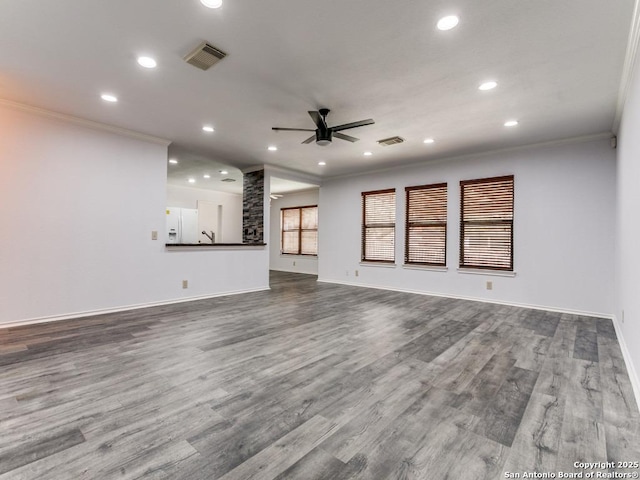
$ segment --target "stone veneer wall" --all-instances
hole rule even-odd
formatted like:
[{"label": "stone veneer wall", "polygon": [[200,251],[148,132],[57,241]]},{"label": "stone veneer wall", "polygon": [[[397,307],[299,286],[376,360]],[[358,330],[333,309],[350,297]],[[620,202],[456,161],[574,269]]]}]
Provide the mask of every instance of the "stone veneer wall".
[{"label": "stone veneer wall", "polygon": [[259,170],[244,174],[243,185],[243,243],[264,243],[264,170]]}]

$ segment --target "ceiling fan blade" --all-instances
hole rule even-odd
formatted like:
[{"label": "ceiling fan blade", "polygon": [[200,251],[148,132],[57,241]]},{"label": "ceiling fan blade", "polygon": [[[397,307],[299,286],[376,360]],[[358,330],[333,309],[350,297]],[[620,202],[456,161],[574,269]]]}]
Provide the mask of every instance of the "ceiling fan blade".
[{"label": "ceiling fan blade", "polygon": [[326,130],[327,128],[325,121],[318,111],[308,111],[309,114],[314,122],[320,130]]},{"label": "ceiling fan blade", "polygon": [[375,123],[373,119],[365,119],[367,120],[356,121],[358,122],[353,122],[337,126],[331,128],[332,131],[335,132],[343,130],[348,129],[354,128],[362,126],[374,124]]},{"label": "ceiling fan blade", "polygon": [[315,131],[315,129],[309,129],[291,128],[286,128],[276,127],[272,127],[272,130],[279,131]]},{"label": "ceiling fan blade", "polygon": [[316,136],[314,135],[301,142],[303,144],[308,144],[316,140]]},{"label": "ceiling fan blade", "polygon": [[354,137],[337,132],[333,132],[333,137],[338,138],[349,141],[350,142],[356,142],[360,139]]}]

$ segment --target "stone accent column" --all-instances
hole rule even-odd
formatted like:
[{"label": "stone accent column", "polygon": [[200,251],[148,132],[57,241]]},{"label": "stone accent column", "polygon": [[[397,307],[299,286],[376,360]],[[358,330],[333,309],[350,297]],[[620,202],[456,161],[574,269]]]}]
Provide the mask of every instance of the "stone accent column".
[{"label": "stone accent column", "polygon": [[264,170],[258,170],[247,173],[244,173],[243,184],[243,243],[264,243]]}]

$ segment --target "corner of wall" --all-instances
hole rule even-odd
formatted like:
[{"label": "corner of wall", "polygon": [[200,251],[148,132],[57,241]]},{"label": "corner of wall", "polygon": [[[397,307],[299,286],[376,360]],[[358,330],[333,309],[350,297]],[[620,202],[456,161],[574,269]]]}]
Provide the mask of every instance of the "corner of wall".
[{"label": "corner of wall", "polygon": [[630,353],[620,324],[618,318],[614,314],[613,319],[614,326],[625,364],[633,390],[638,409],[640,409],[640,378],[636,370]]}]

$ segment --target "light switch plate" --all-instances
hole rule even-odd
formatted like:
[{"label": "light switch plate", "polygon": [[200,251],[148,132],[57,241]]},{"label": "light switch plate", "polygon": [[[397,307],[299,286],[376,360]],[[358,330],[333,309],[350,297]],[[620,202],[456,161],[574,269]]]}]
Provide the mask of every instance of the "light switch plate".
[{"label": "light switch plate", "polygon": [[158,232],[156,231],[152,231],[151,234],[151,239],[153,240],[157,240],[158,238]]}]

